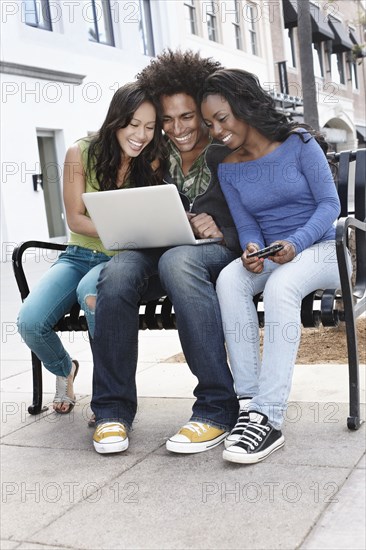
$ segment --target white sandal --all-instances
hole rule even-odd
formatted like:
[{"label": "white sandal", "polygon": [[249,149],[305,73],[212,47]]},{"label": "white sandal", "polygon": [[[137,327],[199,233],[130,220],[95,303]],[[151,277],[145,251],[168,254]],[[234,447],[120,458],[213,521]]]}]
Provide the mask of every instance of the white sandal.
[{"label": "white sandal", "polygon": [[68,409],[65,412],[61,409],[54,408],[54,411],[59,414],[69,414],[74,407],[76,400],[75,395],[73,391],[73,383],[75,379],[79,369],[79,365],[78,361],[74,360],[72,362],[72,369],[68,377],[56,376],[56,391],[53,403],[64,403],[69,405]]}]

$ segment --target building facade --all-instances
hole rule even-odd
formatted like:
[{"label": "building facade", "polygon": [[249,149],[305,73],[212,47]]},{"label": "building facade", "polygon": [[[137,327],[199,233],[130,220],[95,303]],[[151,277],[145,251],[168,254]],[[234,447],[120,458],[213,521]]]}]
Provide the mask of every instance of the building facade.
[{"label": "building facade", "polygon": [[[365,146],[365,67],[363,58],[365,38],[365,7],[363,2],[310,2],[310,12],[312,28],[312,56],[320,127],[335,151],[340,151]],[[275,63],[278,67],[278,81],[281,87],[287,87],[289,95],[302,96],[301,68],[299,56],[298,29],[298,21],[301,16],[301,1],[282,0],[282,15],[278,11],[272,28],[272,39]],[[286,81],[281,83],[281,69],[284,65],[286,70]]]},{"label": "building facade", "polygon": [[[294,0],[39,0],[13,1],[1,0],[1,59],[0,63],[2,132],[1,147],[2,176],[1,182],[1,217],[2,261],[9,260],[14,246],[27,239],[67,239],[67,229],[62,200],[63,161],[67,148],[78,139],[99,128],[105,116],[111,97],[118,87],[130,80],[156,55],[166,47],[192,49],[217,59],[225,66],[242,68],[257,74],[263,86],[273,94],[280,108],[300,119],[302,114],[301,74],[299,64],[297,34],[299,6]],[[363,1],[353,0],[312,3],[314,67],[317,88],[320,126],[326,129],[328,139],[337,150],[352,148],[365,141],[365,69],[363,61],[365,6]]]}]

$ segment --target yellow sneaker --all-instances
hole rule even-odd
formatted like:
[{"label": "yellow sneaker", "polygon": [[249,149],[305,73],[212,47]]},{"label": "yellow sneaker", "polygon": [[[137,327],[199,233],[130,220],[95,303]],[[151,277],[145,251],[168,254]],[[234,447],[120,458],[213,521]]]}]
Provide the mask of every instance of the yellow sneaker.
[{"label": "yellow sneaker", "polygon": [[115,422],[106,422],[98,425],[93,436],[93,441],[94,447],[97,452],[102,454],[109,453],[115,453],[125,451],[128,447],[129,443],[127,435],[127,430],[123,423]]},{"label": "yellow sneaker", "polygon": [[226,431],[210,425],[206,423],[191,421],[182,427],[177,434],[173,436],[167,441],[166,446],[168,451],[179,453],[194,453],[203,452],[212,448],[220,444],[229,433]]}]

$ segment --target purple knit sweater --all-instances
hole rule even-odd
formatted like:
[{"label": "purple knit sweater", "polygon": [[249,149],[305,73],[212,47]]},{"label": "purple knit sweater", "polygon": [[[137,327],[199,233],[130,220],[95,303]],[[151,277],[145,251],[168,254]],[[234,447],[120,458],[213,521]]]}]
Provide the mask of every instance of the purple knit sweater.
[{"label": "purple knit sweater", "polygon": [[340,203],[332,175],[324,153],[314,138],[304,131],[305,144],[298,135],[292,135],[275,150],[257,160],[245,162],[220,164],[218,170],[219,180],[237,228],[241,245],[244,251],[248,242],[258,243],[261,248],[277,240],[286,240],[293,243],[298,253],[315,243],[335,239],[335,222],[340,212]]}]

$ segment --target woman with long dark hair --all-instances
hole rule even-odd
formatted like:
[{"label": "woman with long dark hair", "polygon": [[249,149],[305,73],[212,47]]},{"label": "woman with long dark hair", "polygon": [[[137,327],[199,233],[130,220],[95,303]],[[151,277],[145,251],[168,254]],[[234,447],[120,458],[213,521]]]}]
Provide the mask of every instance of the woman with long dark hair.
[{"label": "woman with long dark hair", "polygon": [[[284,445],[284,437],[281,430],[291,385],[293,370],[301,335],[301,301],[307,294],[319,288],[336,288],[340,285],[335,249],[335,223],[340,211],[339,199],[325,154],[327,147],[323,138],[309,127],[288,121],[285,115],[276,111],[273,99],[260,85],[256,76],[244,70],[218,70],[208,78],[202,91],[201,111],[212,136],[230,148],[231,152],[219,166],[218,176],[236,225],[243,253],[241,257],[224,268],[218,279],[216,288],[219,300],[229,357],[240,407],[240,414],[236,425],[226,439],[223,459],[248,465],[262,460]],[[252,297],[263,292],[265,318],[263,354],[260,358],[258,317]],[[269,257],[262,257],[261,248],[276,245],[280,250],[276,253],[274,248]]]},{"label": "woman with long dark hair", "polygon": [[161,125],[153,99],[136,83],[129,83],[117,90],[113,97],[104,123],[95,136],[79,140],[67,152],[64,165],[63,192],[68,225],[70,229],[70,237],[67,248],[42,278],[23,303],[18,318],[18,329],[25,342],[49,371],[56,375],[56,391],[53,407],[57,413],[68,414],[76,404],[73,383],[79,368],[78,362],[70,357],[53,328],[77,300],[85,313],[91,337],[94,332],[94,313],[96,298],[96,286],[101,270],[115,252],[104,249],[83,202],[81,193],[131,187],[153,185],[161,182],[163,165]]}]

